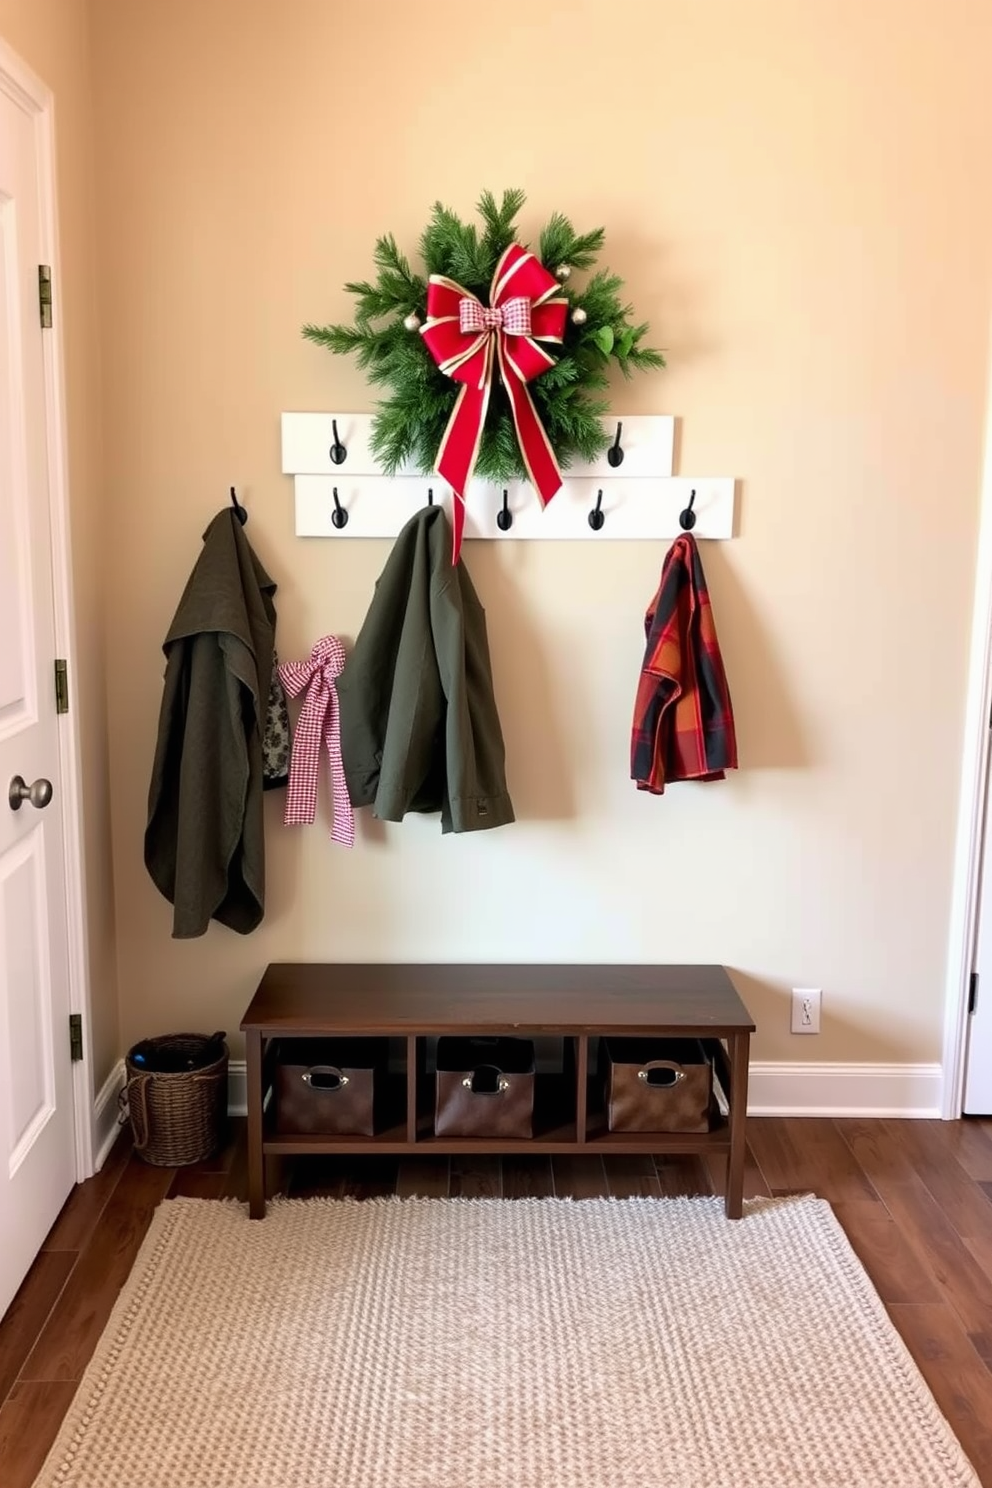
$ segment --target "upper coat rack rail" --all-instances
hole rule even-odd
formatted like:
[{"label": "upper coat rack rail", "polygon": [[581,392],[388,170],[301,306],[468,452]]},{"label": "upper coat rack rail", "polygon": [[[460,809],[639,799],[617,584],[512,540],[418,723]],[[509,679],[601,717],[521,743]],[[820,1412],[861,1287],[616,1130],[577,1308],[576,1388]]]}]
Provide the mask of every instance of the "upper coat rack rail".
[{"label": "upper coat rack rail", "polygon": [[[384,473],[370,450],[372,417],[370,413],[303,413],[287,412],[282,415],[282,473],[297,475],[380,476]],[[611,440],[610,447],[593,462],[574,462],[569,468],[568,477],[640,478],[672,475],[675,419],[671,416],[618,416],[603,419],[603,425]],[[616,429],[622,423],[620,445],[622,462],[615,466],[608,457],[616,448]],[[416,475],[415,469],[400,469],[397,475]]]},{"label": "upper coat rack rail", "polygon": [[[694,489],[697,538],[730,538],[734,534],[735,483],[733,478],[672,477],[674,419],[668,416],[614,416],[602,422],[610,443],[597,461],[565,471],[563,487],[544,511],[532,489],[522,481],[494,484],[474,480],[467,495],[466,538],[580,540],[593,541],[671,539],[683,531],[679,519]],[[335,538],[395,536],[418,508],[427,504],[429,487],[436,501],[450,507],[452,495],[443,479],[410,471],[386,477],[370,452],[372,414],[326,413],[284,413],[282,417],[282,471],[295,477],[296,535]]]}]

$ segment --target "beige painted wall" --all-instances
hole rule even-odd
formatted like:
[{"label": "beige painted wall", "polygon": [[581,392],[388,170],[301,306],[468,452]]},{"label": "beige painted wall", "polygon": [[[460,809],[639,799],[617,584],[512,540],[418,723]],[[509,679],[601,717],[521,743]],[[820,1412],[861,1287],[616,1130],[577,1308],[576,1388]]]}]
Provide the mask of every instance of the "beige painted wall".
[{"label": "beige painted wall", "polygon": [[0,0],[0,35],[45,82],[55,95],[58,205],[62,272],[58,289],[63,314],[68,432],[68,464],[77,654],[72,696],[81,713],[85,861],[93,1022],[92,1075],[97,1090],[120,1054],[110,836],[105,666],[104,591],[108,572],[102,471],[100,373],[96,303],[92,91],[87,7],[76,0]]},{"label": "beige painted wall", "polygon": [[[990,8],[979,0],[798,3],[794,0],[506,1],[500,13],[450,0],[272,5],[261,0],[94,0],[110,553],[108,672],[123,1039],[186,1026],[234,1029],[262,967],[272,958],[717,960],[738,970],[757,1018],[760,1059],[937,1060],[973,573],[992,260]],[[435,819],[386,828],[364,819],[354,854],[331,847],[322,828],[284,830],[269,799],[269,907],[264,927],[246,940],[216,926],[198,943],[172,942],[169,910],[142,870],[142,831],[161,684],[160,644],[209,519],[236,480],[251,510],[249,536],[279,582],[280,652],[292,658],[328,630],[355,635],[389,544],[295,539],[290,482],[279,474],[279,412],[373,403],[360,373],[300,340],[300,323],[348,314],[342,282],[369,272],[374,235],[389,228],[411,249],[435,197],[467,212],[481,189],[519,183],[530,192],[524,225],[533,231],[555,207],[609,230],[608,257],[670,355],[670,371],[617,392],[618,410],[678,414],[680,472],[741,477],[740,537],[703,554],[737,709],[743,770],[727,785],[677,787],[659,801],[635,793],[627,778],[628,734],[644,610],[664,556],[660,545],[469,545],[466,559],[487,607],[517,826],[443,842]],[[788,1035],[787,990],[793,983],[825,988],[824,1034],[816,1041]]]}]

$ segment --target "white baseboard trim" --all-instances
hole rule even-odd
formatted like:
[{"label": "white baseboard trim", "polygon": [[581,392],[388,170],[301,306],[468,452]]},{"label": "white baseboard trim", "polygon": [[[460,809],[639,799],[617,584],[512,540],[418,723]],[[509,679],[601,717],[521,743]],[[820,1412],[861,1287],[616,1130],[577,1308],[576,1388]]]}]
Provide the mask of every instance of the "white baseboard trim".
[{"label": "white baseboard trim", "polygon": [[[798,1116],[938,1119],[941,1115],[943,1076],[940,1064],[797,1063],[789,1062],[752,1062],[749,1074],[748,1114],[756,1116]],[[229,1114],[244,1116],[247,1110],[246,1062],[233,1060],[229,1064]]]},{"label": "white baseboard trim", "polygon": [[940,1119],[944,1075],[940,1064],[797,1063],[787,1062],[752,1062],[750,1067],[748,1113],[755,1116],[803,1116]]},{"label": "white baseboard trim", "polygon": [[114,1067],[96,1096],[93,1107],[93,1136],[94,1172],[99,1172],[119,1134],[118,1113],[118,1097],[125,1084],[126,1073],[124,1060],[120,1059]]},{"label": "white baseboard trim", "polygon": [[242,1060],[229,1060],[228,1115],[244,1116],[247,1114],[247,1081],[246,1062]]}]

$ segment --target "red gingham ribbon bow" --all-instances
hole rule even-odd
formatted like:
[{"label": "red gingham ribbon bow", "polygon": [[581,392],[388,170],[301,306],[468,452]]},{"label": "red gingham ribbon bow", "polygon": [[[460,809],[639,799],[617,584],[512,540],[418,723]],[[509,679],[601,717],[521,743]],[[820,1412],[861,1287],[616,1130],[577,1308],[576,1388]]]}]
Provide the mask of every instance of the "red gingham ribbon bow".
[{"label": "red gingham ribbon bow", "polygon": [[545,505],[561,487],[561,474],[553,451],[526,384],[554,365],[554,359],[537,341],[563,341],[568,305],[556,280],[527,248],[512,243],[502,254],[492,277],[489,308],[457,282],[443,275],[430,275],[427,294],[428,317],[420,331],[441,371],[462,385],[438,452],[436,468],[453,489],[453,562],[458,561],[465,519],[464,496],[477,461],[496,365],[508,396],[521,453],[530,480]]},{"label": "red gingham ribbon bow", "polygon": [[506,301],[503,306],[485,307],[474,297],[464,296],[459,303],[459,325],[462,333],[476,333],[483,331],[502,329],[506,334],[531,336],[531,304],[524,296],[518,296]]},{"label": "red gingham ribbon bow", "polygon": [[315,816],[321,742],[325,742],[329,758],[332,788],[333,820],[330,834],[332,841],[350,847],[355,844],[354,816],[347,790],[340,746],[340,722],[335,680],[342,672],[345,662],[345,649],[337,637],[327,635],[315,644],[307,662],[290,662],[279,665],[279,677],[287,694],[294,698],[307,687],[307,695],[294,733],[284,820],[287,825],[313,823]]}]

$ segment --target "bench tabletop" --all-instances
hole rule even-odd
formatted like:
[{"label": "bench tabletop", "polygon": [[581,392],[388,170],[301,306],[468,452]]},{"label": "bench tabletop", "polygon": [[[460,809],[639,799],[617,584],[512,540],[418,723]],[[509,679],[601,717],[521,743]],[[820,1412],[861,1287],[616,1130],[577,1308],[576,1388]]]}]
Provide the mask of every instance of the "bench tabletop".
[{"label": "bench tabletop", "polygon": [[753,1031],[755,1026],[725,967],[718,965],[636,965],[356,963],[270,963],[242,1021],[240,1029],[270,1035],[308,1032],[423,1033],[520,1031],[530,1033],[651,1033],[661,1028],[719,1036]]}]

